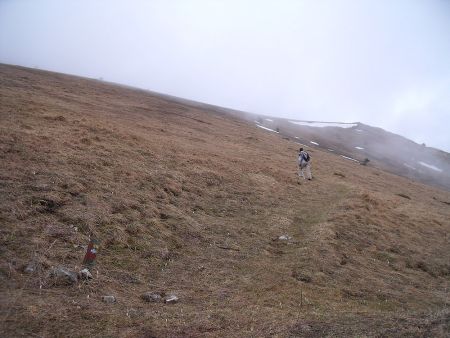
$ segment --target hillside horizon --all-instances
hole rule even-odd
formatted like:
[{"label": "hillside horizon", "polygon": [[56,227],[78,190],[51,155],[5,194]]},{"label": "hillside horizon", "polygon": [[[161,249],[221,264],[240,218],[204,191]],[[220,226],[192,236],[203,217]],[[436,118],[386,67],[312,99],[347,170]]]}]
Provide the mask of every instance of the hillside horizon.
[{"label": "hillside horizon", "polygon": [[[217,105],[217,104],[199,101],[170,94],[156,91],[142,87],[111,81],[100,78],[88,77],[71,73],[63,73],[51,70],[43,69],[37,67],[33,68],[24,66],[17,64],[5,64],[0,62],[0,65],[29,69],[35,69],[40,71],[58,74],[63,74],[75,77],[97,81],[100,81],[107,84],[115,85],[120,87],[143,91],[152,94],[168,98],[172,100],[181,102],[187,105],[191,105],[196,107],[203,106],[206,108],[236,114],[259,116],[269,118],[275,118],[285,120],[292,120],[314,122],[331,123],[354,124],[362,124],[388,132],[401,137],[418,145],[423,145],[423,143],[419,143],[403,135],[393,132],[388,129],[376,125],[372,125],[362,120],[361,121],[345,122],[337,120],[338,121],[328,121],[305,119],[307,120],[302,119],[300,114],[298,118],[288,117],[283,117],[274,115],[262,114],[257,112],[241,110],[235,108]],[[450,152],[442,148],[426,145],[427,148],[438,150],[448,154],[450,154]]]},{"label": "hillside horizon", "polygon": [[[146,91],[74,76],[0,64],[0,300],[1,331],[2,336],[140,337],[295,337],[351,336],[446,337],[450,331],[450,192],[381,170],[377,167],[349,161],[315,145],[308,149],[312,158],[313,181],[299,179],[297,171],[298,136],[309,138],[310,128],[292,136],[270,132],[224,108],[191,103]],[[90,279],[81,273],[88,244],[93,239],[98,241],[96,262],[89,267]]]}]

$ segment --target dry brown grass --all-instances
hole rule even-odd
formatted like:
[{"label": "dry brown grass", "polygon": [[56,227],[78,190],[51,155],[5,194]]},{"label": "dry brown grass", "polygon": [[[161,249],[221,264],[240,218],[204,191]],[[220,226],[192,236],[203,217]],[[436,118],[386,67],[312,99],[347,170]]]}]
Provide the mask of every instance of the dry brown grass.
[{"label": "dry brown grass", "polygon": [[[450,225],[449,193],[368,167],[360,166],[319,150],[312,151],[314,181],[298,184],[296,176],[296,144],[230,116],[186,105],[144,92],[74,77],[3,65],[0,69],[0,206],[1,238],[0,280],[1,330],[4,336],[194,337],[329,336],[443,336],[449,333]],[[69,288],[48,285],[48,272],[52,266],[80,267],[90,234],[100,239],[100,250],[93,280]],[[174,293],[180,297],[179,304],[146,303],[139,297],[146,291]],[[104,304],[100,298],[108,293],[118,297],[115,304]],[[38,268],[28,275],[22,271],[32,261]],[[292,236],[288,241],[277,240],[283,233]]]}]

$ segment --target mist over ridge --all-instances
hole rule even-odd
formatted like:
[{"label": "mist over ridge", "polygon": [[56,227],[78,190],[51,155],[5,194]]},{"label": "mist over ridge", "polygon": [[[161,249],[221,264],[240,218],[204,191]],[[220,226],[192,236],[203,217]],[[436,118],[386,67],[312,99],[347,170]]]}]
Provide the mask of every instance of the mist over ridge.
[{"label": "mist over ridge", "polygon": [[450,41],[450,3],[443,1],[324,1],[320,2],[284,1],[276,5],[268,1],[138,1],[120,2],[43,0],[39,1],[1,1],[0,6],[0,62],[34,67],[112,81],[239,110],[293,119],[352,122],[359,121],[401,134],[415,141],[448,151],[450,146],[447,129],[450,113]]}]

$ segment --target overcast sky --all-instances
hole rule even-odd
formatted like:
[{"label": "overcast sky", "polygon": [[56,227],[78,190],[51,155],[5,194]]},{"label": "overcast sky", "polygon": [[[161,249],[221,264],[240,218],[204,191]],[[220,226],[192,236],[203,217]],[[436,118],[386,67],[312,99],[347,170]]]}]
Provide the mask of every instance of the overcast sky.
[{"label": "overcast sky", "polygon": [[34,67],[113,81],[222,106],[268,115],[298,119],[325,121],[362,122],[398,133],[418,142],[450,151],[450,1],[442,0],[304,1],[222,0],[103,1],[85,0],[0,0],[0,62]]}]

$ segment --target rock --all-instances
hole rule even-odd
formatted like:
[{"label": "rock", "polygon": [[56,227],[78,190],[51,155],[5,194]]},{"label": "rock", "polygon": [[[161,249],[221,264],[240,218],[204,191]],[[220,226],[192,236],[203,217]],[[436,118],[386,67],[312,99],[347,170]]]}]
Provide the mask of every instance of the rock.
[{"label": "rock", "polygon": [[102,301],[106,303],[111,304],[116,302],[116,298],[115,297],[111,295],[107,295],[102,297]]},{"label": "rock", "polygon": [[50,272],[51,283],[55,285],[70,285],[74,284],[78,282],[78,274],[64,267],[55,267],[57,268],[53,268]]},{"label": "rock", "polygon": [[139,311],[133,308],[129,309],[127,309],[126,314],[127,317],[132,318],[138,318],[140,314]]},{"label": "rock", "polygon": [[173,304],[178,302],[179,298],[175,295],[168,295],[164,298],[164,302],[168,304]]},{"label": "rock", "polygon": [[89,270],[86,268],[82,269],[79,273],[79,275],[80,279],[84,279],[86,280],[93,279],[93,277]]},{"label": "rock", "polygon": [[312,282],[312,278],[308,275],[302,272],[294,271],[293,270],[292,277],[294,277],[296,280],[301,281],[306,283],[310,283]]},{"label": "rock", "polygon": [[147,302],[158,302],[162,301],[162,297],[159,293],[151,292],[146,292],[140,297]]},{"label": "rock", "polygon": [[310,332],[312,331],[312,327],[311,326],[307,324],[304,324],[299,327],[300,331],[306,332]]},{"label": "rock", "polygon": [[292,237],[286,234],[284,235],[282,235],[278,237],[279,240],[286,241],[292,239]]},{"label": "rock", "polygon": [[35,272],[37,267],[35,263],[33,262],[30,263],[25,267],[23,271],[25,272],[23,273],[31,274]]}]

